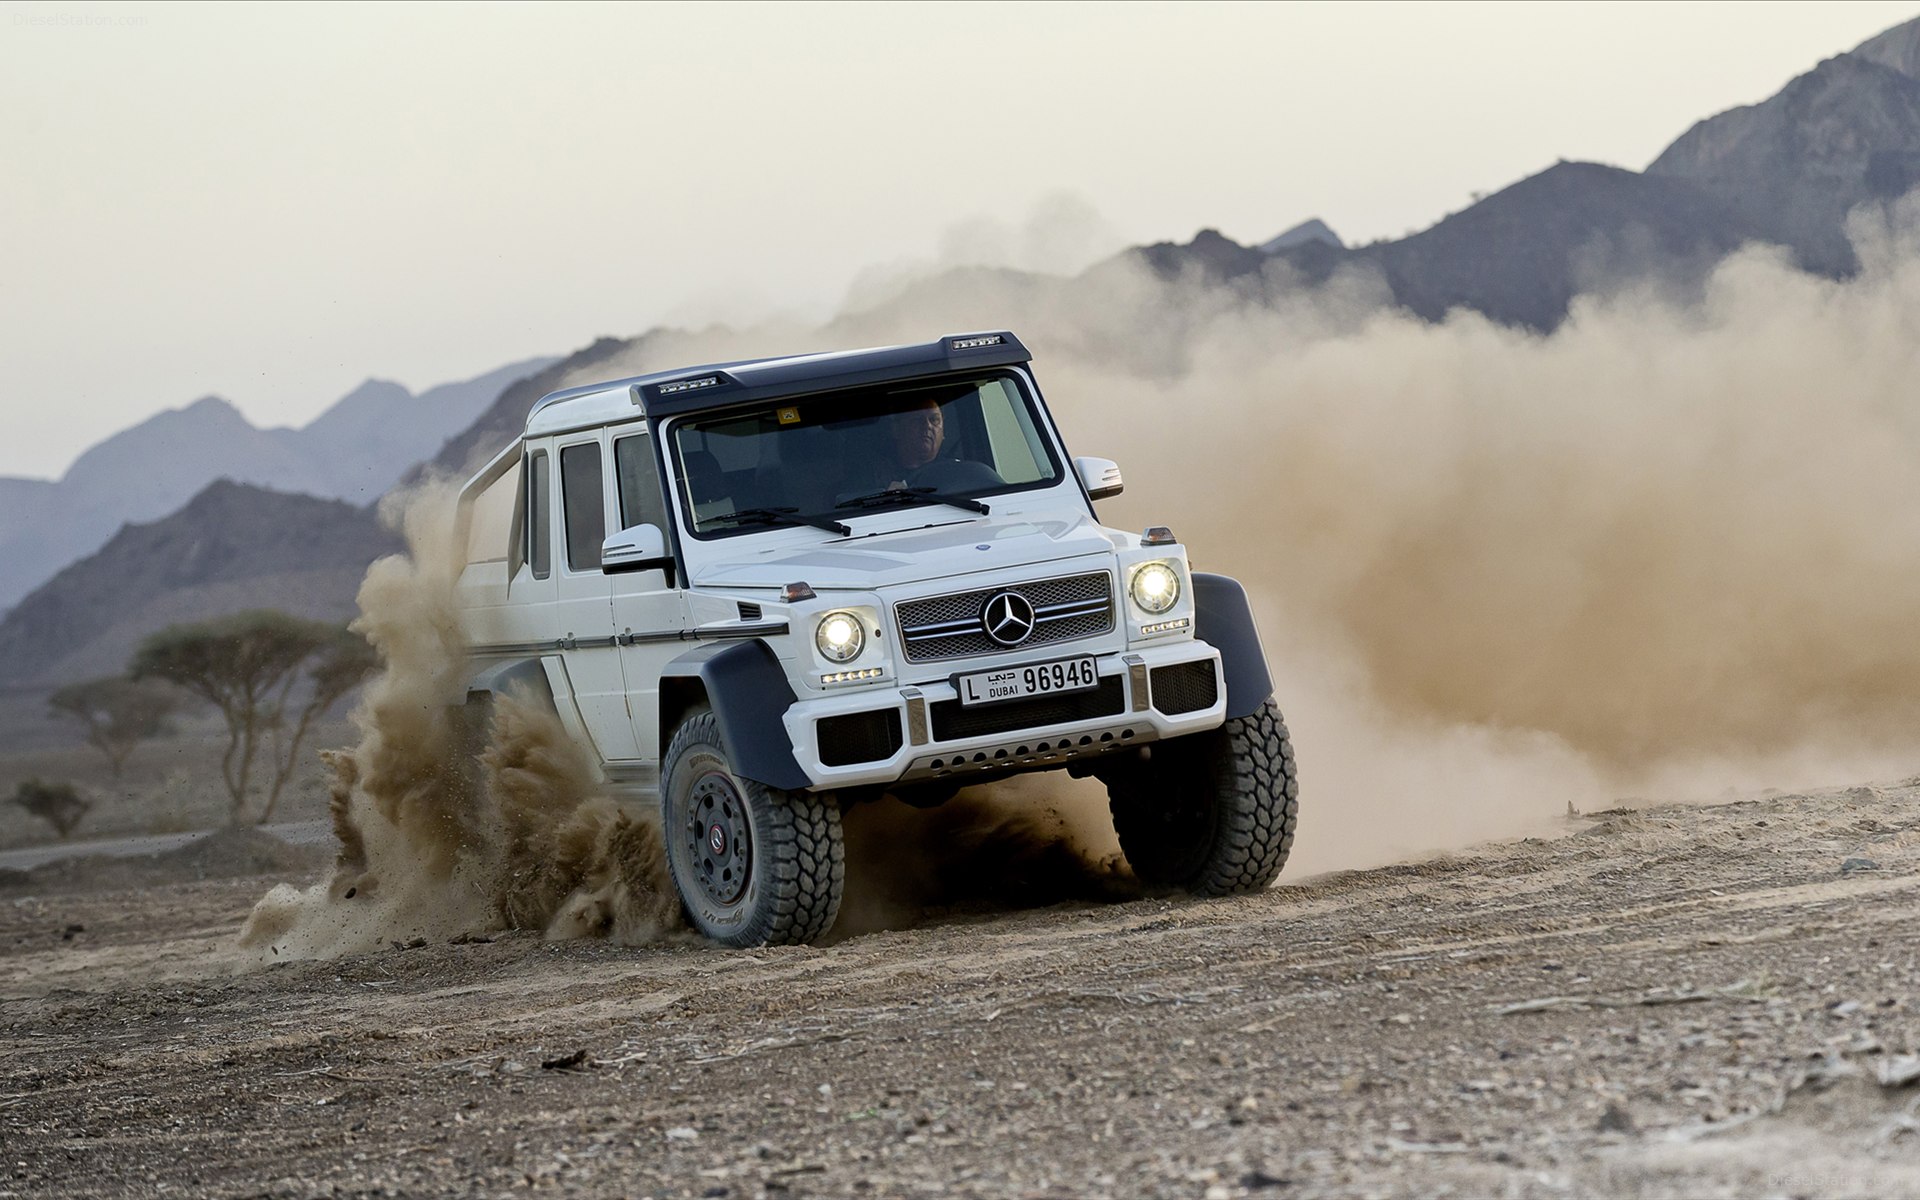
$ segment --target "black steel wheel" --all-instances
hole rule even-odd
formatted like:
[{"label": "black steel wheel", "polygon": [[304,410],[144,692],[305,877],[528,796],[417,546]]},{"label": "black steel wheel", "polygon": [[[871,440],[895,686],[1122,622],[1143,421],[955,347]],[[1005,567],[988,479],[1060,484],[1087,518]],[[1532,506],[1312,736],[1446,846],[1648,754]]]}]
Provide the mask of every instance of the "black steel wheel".
[{"label": "black steel wheel", "polygon": [[704,707],[691,711],[674,734],[663,762],[662,818],[669,868],[690,923],[709,938],[731,947],[810,942],[827,931],[836,916],[844,884],[844,856],[838,804],[834,797],[775,789],[737,775],[729,764],[714,714]]},{"label": "black steel wheel", "polygon": [[1103,773],[1120,846],[1136,876],[1148,886],[1175,888],[1199,895],[1220,895],[1258,891],[1268,885],[1283,868],[1293,843],[1298,811],[1297,770],[1289,734],[1276,704],[1270,699],[1248,716],[1228,720],[1217,730],[1151,744],[1142,762],[1132,762]]}]

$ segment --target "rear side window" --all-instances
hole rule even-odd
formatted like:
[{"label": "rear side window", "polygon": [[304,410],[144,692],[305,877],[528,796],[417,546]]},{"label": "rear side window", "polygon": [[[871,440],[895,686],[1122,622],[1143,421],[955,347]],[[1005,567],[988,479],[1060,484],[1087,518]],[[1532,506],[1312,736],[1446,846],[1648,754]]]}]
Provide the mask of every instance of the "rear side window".
[{"label": "rear side window", "polygon": [[527,477],[527,518],[526,522],[527,558],[535,578],[546,579],[551,573],[551,546],[548,518],[549,476],[548,457],[546,451],[536,451],[529,457]]},{"label": "rear side window", "polygon": [[614,442],[622,529],[629,529],[641,524],[653,524],[665,531],[667,526],[666,512],[657,465],[649,435],[636,435],[620,438]]},{"label": "rear side window", "polygon": [[605,493],[600,446],[595,442],[562,447],[560,454],[568,565],[574,572],[600,569],[602,548],[605,540]]}]

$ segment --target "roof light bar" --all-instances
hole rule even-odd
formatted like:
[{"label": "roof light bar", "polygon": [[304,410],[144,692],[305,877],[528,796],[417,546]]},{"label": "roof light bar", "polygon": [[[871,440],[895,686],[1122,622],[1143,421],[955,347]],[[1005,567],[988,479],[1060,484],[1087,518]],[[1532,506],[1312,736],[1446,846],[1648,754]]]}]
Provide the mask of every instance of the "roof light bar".
[{"label": "roof light bar", "polygon": [[1001,334],[953,339],[949,348],[954,351],[1002,344],[1004,340]]},{"label": "roof light bar", "polygon": [[668,395],[718,386],[722,379],[717,375],[668,382],[658,385],[657,390],[660,395]]}]

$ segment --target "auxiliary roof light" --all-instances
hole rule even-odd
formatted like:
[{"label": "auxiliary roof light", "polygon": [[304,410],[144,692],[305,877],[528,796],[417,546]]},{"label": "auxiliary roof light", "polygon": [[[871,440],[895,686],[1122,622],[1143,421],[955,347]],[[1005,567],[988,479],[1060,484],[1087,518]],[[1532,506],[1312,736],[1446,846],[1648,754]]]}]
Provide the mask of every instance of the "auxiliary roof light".
[{"label": "auxiliary roof light", "polygon": [[660,384],[657,389],[660,395],[669,395],[717,386],[722,382],[718,375],[674,381]]},{"label": "auxiliary roof light", "polygon": [[954,339],[951,344],[951,350],[961,350],[1002,344],[1004,339],[1000,334],[989,335]]}]

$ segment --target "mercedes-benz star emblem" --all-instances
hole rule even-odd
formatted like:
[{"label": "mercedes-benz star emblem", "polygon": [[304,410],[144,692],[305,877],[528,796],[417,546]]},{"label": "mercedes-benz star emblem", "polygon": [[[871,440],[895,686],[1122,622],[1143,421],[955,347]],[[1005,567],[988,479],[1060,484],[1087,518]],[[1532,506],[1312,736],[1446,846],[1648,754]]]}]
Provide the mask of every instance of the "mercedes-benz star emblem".
[{"label": "mercedes-benz star emblem", "polygon": [[1011,647],[1024,642],[1033,632],[1036,622],[1033,606],[1023,594],[1009,591],[995,595],[986,603],[981,616],[982,628],[989,638],[1001,645]]}]

